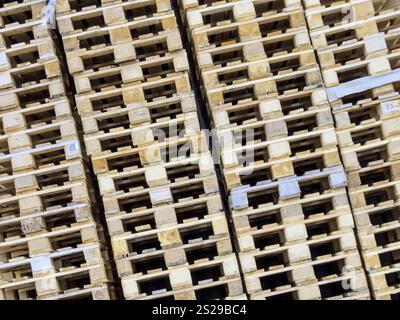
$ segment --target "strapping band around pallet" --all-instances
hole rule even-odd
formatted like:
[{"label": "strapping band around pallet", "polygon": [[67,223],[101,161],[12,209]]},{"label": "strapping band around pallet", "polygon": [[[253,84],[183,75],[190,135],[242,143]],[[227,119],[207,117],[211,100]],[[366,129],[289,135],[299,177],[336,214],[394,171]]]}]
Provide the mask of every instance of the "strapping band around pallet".
[{"label": "strapping band around pallet", "polygon": [[330,102],[335,101],[343,97],[358,93],[381,86],[398,81],[400,81],[400,69],[397,69],[386,73],[382,75],[369,76],[358,79],[327,89],[328,98]]},{"label": "strapping band around pallet", "polygon": [[55,29],[55,24],[56,4],[56,0],[48,0],[47,4],[44,10],[43,16],[42,23],[45,27],[47,24],[50,28]]}]

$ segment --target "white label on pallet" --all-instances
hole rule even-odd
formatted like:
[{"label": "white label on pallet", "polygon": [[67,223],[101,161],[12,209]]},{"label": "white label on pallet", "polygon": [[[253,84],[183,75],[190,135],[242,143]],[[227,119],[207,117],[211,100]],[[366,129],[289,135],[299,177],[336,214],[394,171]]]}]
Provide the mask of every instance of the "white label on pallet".
[{"label": "white label on pallet", "polygon": [[50,256],[48,255],[45,255],[41,256],[35,257],[31,259],[31,264],[32,272],[33,274],[42,272],[47,271],[53,268],[52,262]]},{"label": "white label on pallet", "polygon": [[397,100],[393,100],[395,101],[390,101],[382,102],[381,105],[381,111],[383,114],[387,114],[398,111],[400,110],[399,101]]},{"label": "white label on pallet", "polygon": [[69,153],[75,153],[79,152],[80,148],[80,146],[78,142],[74,142],[70,144],[69,143],[69,147],[68,149]]}]

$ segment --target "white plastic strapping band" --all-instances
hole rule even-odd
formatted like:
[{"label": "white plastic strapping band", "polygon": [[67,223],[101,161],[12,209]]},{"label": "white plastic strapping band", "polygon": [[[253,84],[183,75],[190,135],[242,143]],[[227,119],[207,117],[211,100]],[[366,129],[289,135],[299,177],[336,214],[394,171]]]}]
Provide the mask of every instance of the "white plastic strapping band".
[{"label": "white plastic strapping band", "polygon": [[42,23],[44,25],[49,25],[50,27],[55,29],[55,25],[56,7],[56,0],[48,0],[47,4],[44,10],[43,18]]},{"label": "white plastic strapping band", "polygon": [[331,102],[339,99],[346,96],[361,92],[381,86],[388,84],[393,82],[400,81],[400,68],[395,70],[391,71],[384,74],[383,75],[369,76],[358,79],[327,89],[328,99]]}]

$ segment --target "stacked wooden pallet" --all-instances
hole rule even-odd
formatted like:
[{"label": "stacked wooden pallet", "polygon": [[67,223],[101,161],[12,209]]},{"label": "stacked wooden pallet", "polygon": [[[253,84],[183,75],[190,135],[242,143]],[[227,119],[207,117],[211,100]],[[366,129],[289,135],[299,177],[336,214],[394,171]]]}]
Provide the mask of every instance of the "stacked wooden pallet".
[{"label": "stacked wooden pallet", "polygon": [[92,205],[93,196],[90,185],[86,178],[86,167],[83,160],[77,131],[64,85],[61,64],[51,36],[51,31],[43,19],[46,1],[33,0],[20,2],[2,1],[0,9],[0,166],[0,300],[55,299],[77,299],[81,298],[110,299],[113,295],[107,255],[104,245],[102,229],[97,223],[97,211]]},{"label": "stacked wooden pallet", "polygon": [[346,169],[349,182],[349,193],[354,214],[363,257],[375,299],[398,299],[400,295],[399,264],[400,241],[399,208],[398,190],[400,186],[398,169],[400,164],[399,149],[400,100],[399,91],[399,57],[400,13],[399,4],[393,1],[344,1],[340,3],[305,1],[306,13],[310,27],[313,44],[318,54],[336,122],[337,135],[344,165]]},{"label": "stacked wooden pallet", "polygon": [[353,230],[354,224],[346,192],[347,181],[339,156],[333,118],[309,36],[304,13],[300,1],[247,0],[230,2],[180,0],[181,12],[187,26],[198,68],[198,72],[210,115],[220,143],[222,166],[231,206],[233,219],[247,291],[252,299],[369,299],[369,294]]},{"label": "stacked wooden pallet", "polygon": [[57,23],[64,43],[70,72],[76,84],[76,100],[84,131],[84,140],[98,180],[117,267],[126,299],[235,299],[244,298],[237,259],[233,251],[215,172],[205,135],[200,129],[195,98],[189,80],[189,67],[174,13],[169,0],[151,0],[84,2],[63,0],[58,3]]}]

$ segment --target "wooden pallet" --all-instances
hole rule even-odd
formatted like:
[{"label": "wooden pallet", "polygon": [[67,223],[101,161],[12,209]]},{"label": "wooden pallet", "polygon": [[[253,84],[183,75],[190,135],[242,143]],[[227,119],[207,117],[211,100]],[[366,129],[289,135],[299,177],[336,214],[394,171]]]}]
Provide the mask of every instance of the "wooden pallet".
[{"label": "wooden pallet", "polygon": [[168,120],[152,125],[144,125],[131,128],[133,129],[117,128],[105,133],[101,132],[85,137],[85,142],[87,149],[88,155],[100,155],[109,152],[116,152],[138,147],[142,148],[142,152],[150,156],[160,148],[156,145],[160,143],[173,141],[178,142],[182,139],[193,141],[200,138],[200,129],[196,113],[188,113],[177,119]]},{"label": "wooden pallet", "polygon": [[[343,108],[347,108],[352,105],[357,105],[362,104],[369,101],[373,101],[386,100],[398,96],[398,92],[400,87],[400,81],[395,80],[391,82],[384,85],[370,88],[364,88],[357,92],[345,95],[342,97],[338,97],[335,95],[329,97],[329,101],[331,106],[333,110]],[[329,96],[329,88],[327,92]]]},{"label": "wooden pallet", "polygon": [[46,5],[46,1],[42,0],[28,0],[30,1],[16,2],[16,1],[0,7],[0,28],[6,29],[10,27],[16,26],[35,21],[41,20],[43,17],[43,13],[45,9]]},{"label": "wooden pallet", "polygon": [[[255,132],[255,140],[230,144],[231,138],[234,142],[234,133],[239,133],[242,128],[239,127],[236,131],[227,132],[221,131],[220,136],[225,145],[221,143],[223,170],[226,179],[228,189],[248,184],[253,185],[258,181],[263,181],[265,178],[275,180],[291,175],[301,176],[308,171],[333,167],[341,164],[337,147],[337,143],[333,124],[325,126],[316,126],[311,130],[286,135],[273,136],[273,131],[277,129],[276,123],[290,123],[290,119],[301,125],[300,118],[289,118],[285,120],[279,119],[268,121],[259,127],[257,122],[242,130],[243,135],[250,130]],[[297,114],[306,122],[317,115],[310,112]],[[262,136],[263,129],[268,133]],[[230,133],[232,137],[226,137]]]},{"label": "wooden pallet", "polygon": [[1,176],[0,181],[1,191],[0,196],[5,198],[18,195],[34,193],[37,191],[48,189],[81,180],[85,180],[85,171],[86,169],[82,162],[78,161],[70,161],[70,162],[63,164],[26,172],[17,173],[12,175]]},{"label": "wooden pallet", "polygon": [[101,0],[97,1],[97,0],[82,2],[78,0],[58,0],[56,5],[57,9],[57,14],[60,15],[68,13],[77,13],[82,12],[96,8],[106,7],[109,6],[113,7],[117,4],[121,2],[134,2],[138,4],[138,6],[146,8],[146,6],[157,6],[157,12],[162,12],[171,9],[170,0],[137,0],[133,1],[129,0]]},{"label": "wooden pallet", "polygon": [[396,53],[399,48],[398,38],[399,38],[400,31],[396,29],[389,30],[385,33],[380,33],[365,37],[361,40],[354,39],[344,42],[341,46],[333,45],[318,50],[317,52],[320,59],[320,64],[322,69],[325,70],[360,62],[386,56],[388,54]]},{"label": "wooden pallet", "polygon": [[175,119],[194,112],[197,110],[195,98],[193,93],[184,93],[171,97],[143,103],[126,105],[123,100],[123,95],[110,98],[110,103],[104,103],[100,106],[101,110],[94,110],[90,107],[94,105],[90,104],[86,110],[83,104],[79,110],[81,118],[84,133],[88,135],[101,132],[110,132],[113,128],[122,127],[126,128],[130,126],[134,127],[144,125],[153,125],[159,122]]},{"label": "wooden pallet", "polygon": [[332,87],[344,84],[354,80],[369,76],[381,75],[398,69],[400,55],[400,51],[396,51],[383,56],[361,61],[359,59],[349,62],[344,65],[336,65],[329,68],[323,68],[322,73],[326,87]]},{"label": "wooden pallet", "polygon": [[235,278],[233,279],[220,280],[204,284],[193,286],[185,289],[170,291],[162,289],[162,293],[155,293],[148,295],[144,295],[124,298],[128,300],[172,300],[220,300],[247,300],[247,295],[243,293],[243,291],[241,279]]},{"label": "wooden pallet", "polygon": [[[17,218],[22,218],[27,217],[27,219],[24,223],[26,224],[25,230],[39,231],[46,228],[45,219],[40,216],[46,216],[47,211],[60,210],[76,203],[90,203],[92,197],[91,190],[88,189],[88,185],[83,181],[76,182],[37,191],[31,193],[8,197],[4,197],[0,199],[1,211],[1,221],[8,221]],[[29,218],[32,216],[37,216],[37,218]],[[21,230],[18,235],[22,235]],[[13,237],[11,233],[11,238]]]},{"label": "wooden pallet", "polygon": [[326,107],[328,104],[325,88],[311,88],[300,91],[296,91],[276,96],[271,98],[251,101],[243,101],[237,104],[226,104],[215,107],[211,110],[212,118],[212,123],[215,128],[222,131],[226,129],[234,130],[238,126],[252,123],[258,121],[277,119],[298,113]]},{"label": "wooden pallet", "polygon": [[[380,181],[373,183],[374,180],[371,181],[369,185],[361,185],[357,188],[355,187],[350,190],[350,198],[352,205],[354,211],[365,210],[375,208],[373,207],[383,206],[398,202],[398,194],[399,184],[396,176],[392,179],[388,179]],[[382,172],[375,172],[371,170],[368,174],[370,175],[374,174],[379,174],[383,175],[386,174],[391,173],[387,167],[386,170]],[[395,174],[397,172],[392,172]]]},{"label": "wooden pallet", "polygon": [[60,122],[73,118],[69,101],[63,98],[60,99],[51,101],[52,102],[41,104],[39,103],[30,105],[23,109],[7,110],[3,113],[0,113],[0,126],[1,128],[0,133],[8,135],[21,131],[32,129],[38,126],[44,126],[56,122]]},{"label": "wooden pallet", "polygon": [[166,163],[171,161],[175,161],[184,155],[189,158],[193,156],[197,156],[203,153],[207,153],[209,151],[207,142],[203,133],[198,135],[192,135],[181,138],[175,140],[171,140],[160,143],[155,143],[151,145],[143,147],[130,147],[122,148],[116,151],[110,152],[105,152],[91,157],[94,170],[96,174],[105,173],[115,169],[118,172],[123,172],[125,167],[128,170],[134,168],[142,168],[151,165],[161,163]]},{"label": "wooden pallet", "polygon": [[112,86],[105,88],[100,92],[94,92],[81,95],[76,95],[77,106],[80,113],[89,113],[95,111],[108,109],[114,107],[127,106],[131,106],[140,104],[144,106],[153,102],[156,103],[183,94],[188,94],[192,92],[190,84],[189,77],[187,73],[174,75],[164,78],[152,81],[135,84],[120,88]]},{"label": "wooden pallet", "polygon": [[[29,258],[16,259],[0,265],[0,290],[6,299],[21,296],[22,299],[26,298],[33,299],[41,298],[42,299],[62,293],[73,292],[79,288],[83,289],[86,286],[94,286],[109,282],[111,278],[110,270],[104,265],[105,261],[105,257],[101,247],[97,242],[80,244],[74,248],[70,247],[60,248],[59,250],[40,256]],[[66,241],[70,237],[75,235],[67,235]]]},{"label": "wooden pallet", "polygon": [[275,182],[269,180],[263,181],[259,181],[256,185],[252,186],[247,185],[242,187],[232,189],[230,197],[230,205],[232,210],[242,210],[248,208],[258,209],[262,206],[273,206],[285,201],[293,202],[297,202],[302,199],[319,196],[336,189],[340,189],[347,186],[347,182],[343,167],[339,166],[319,170],[311,171],[299,177],[295,176],[283,178]]},{"label": "wooden pallet", "polygon": [[0,157],[0,161],[2,168],[1,173],[2,175],[6,174],[8,175],[22,171],[29,171],[38,168],[38,169],[61,164],[73,159],[80,159],[84,158],[79,142],[76,140],[67,140],[63,141],[59,141],[53,144],[47,144],[33,148],[29,148],[18,152],[5,154],[3,153]]},{"label": "wooden pallet", "polygon": [[90,49],[84,48],[66,52],[67,59],[69,70],[72,75],[87,70],[100,68],[106,66],[134,61],[139,62],[145,62],[156,57],[164,57],[174,52],[178,52],[183,49],[178,29],[174,29],[164,33],[151,37],[124,43],[117,44],[107,43],[93,45]]},{"label": "wooden pallet", "polygon": [[54,252],[73,247],[77,248],[85,244],[96,242],[101,240],[101,227],[92,222],[88,221],[65,226],[61,226],[48,232],[41,232],[22,238],[10,238],[6,241],[0,243],[0,252],[2,259],[2,263],[8,263],[28,257],[33,257]]},{"label": "wooden pallet", "polygon": [[133,232],[129,231],[112,237],[112,244],[114,256],[117,260],[124,257],[172,248],[179,248],[183,245],[198,243],[206,243],[211,240],[224,240],[229,239],[229,232],[227,223],[224,212],[220,212],[207,216],[200,220],[187,221],[173,225],[163,224],[162,228],[152,229],[144,229],[140,232]]},{"label": "wooden pallet", "polygon": [[398,286],[397,274],[399,270],[398,259],[397,258],[400,246],[398,236],[399,228],[398,213],[399,203],[392,205],[386,205],[373,212],[364,213],[362,216],[358,214],[359,235],[362,252],[363,257],[366,265],[366,269],[372,285],[372,291],[375,298],[379,300],[384,299],[386,300],[395,299],[396,293]]},{"label": "wooden pallet", "polygon": [[392,94],[388,94],[384,96],[373,98],[368,98],[361,100],[357,100],[354,104],[350,103],[339,105],[333,105],[332,107],[334,116],[338,130],[347,129],[358,125],[368,119],[383,120],[387,118],[397,117],[400,111],[399,92],[393,92]]},{"label": "wooden pallet", "polygon": [[58,14],[57,19],[58,29],[61,35],[68,35],[73,33],[77,33],[109,26],[121,25],[129,22],[149,19],[171,14],[171,5],[170,1],[143,0],[139,1],[125,1],[114,4],[110,4],[106,6],[92,7],[86,7],[85,10],[66,13],[62,15]]},{"label": "wooden pallet", "polygon": [[99,28],[94,28],[84,31],[63,36],[64,48],[66,52],[82,49],[86,49],[88,50],[99,45],[109,44],[116,45],[136,41],[142,41],[142,39],[146,39],[163,35],[167,37],[171,50],[174,51],[173,41],[176,41],[176,47],[182,48],[182,44],[176,22],[175,17],[173,13],[163,14],[163,15],[141,20],[133,21],[120,25],[110,26]]},{"label": "wooden pallet", "polygon": [[243,21],[224,25],[220,25],[213,27],[201,29],[194,29],[191,34],[193,47],[196,53],[208,48],[221,47],[240,42],[245,42],[255,40],[267,36],[271,36],[289,31],[291,31],[287,29],[303,27],[306,26],[306,23],[303,11],[299,9],[293,11],[285,12],[274,15],[268,15],[259,17],[250,21]]},{"label": "wooden pallet", "polygon": [[50,30],[47,25],[43,25],[41,19],[36,21],[28,22],[21,24],[11,25],[6,28],[0,30],[0,50],[4,50],[17,47],[23,44],[28,45],[34,43],[42,42],[46,42],[52,35]]},{"label": "wooden pallet", "polygon": [[246,80],[235,83],[228,86],[223,86],[219,88],[207,90],[207,98],[208,104],[211,109],[219,105],[231,103],[235,105],[240,103],[272,97],[284,94],[290,94],[299,91],[307,90],[321,86],[322,82],[320,71],[316,66],[295,71],[287,70],[277,75],[265,78],[254,80]]},{"label": "wooden pallet", "polygon": [[131,212],[139,207],[142,211],[143,207],[150,208],[158,205],[165,204],[176,203],[180,201],[188,201],[210,194],[219,192],[217,179],[215,175],[212,176],[178,180],[166,186],[154,187],[139,187],[128,190],[121,190],[115,194],[103,198],[106,214],[111,214],[117,212],[124,211]]},{"label": "wooden pallet", "polygon": [[[1,135],[0,142],[2,146],[2,150],[3,155],[36,148],[53,144],[63,141],[69,141],[74,140],[75,142],[79,140],[75,122],[70,119],[63,121],[56,122],[46,125],[42,124],[38,124],[33,128],[21,131],[8,135]],[[80,149],[78,145],[76,149]]]},{"label": "wooden pallet", "polygon": [[[263,16],[276,15],[282,12],[293,11],[301,8],[301,2],[297,0],[288,2],[284,1],[258,0],[251,0],[247,1],[236,1],[234,2],[228,1],[224,3],[212,3],[212,1],[196,6],[195,0],[190,3],[182,3],[182,9],[186,11],[186,23],[189,30],[197,28],[211,27],[235,23],[236,22],[249,21]],[[183,2],[189,2],[187,1],[180,1]]]},{"label": "wooden pallet", "polygon": [[400,118],[396,116],[388,119],[378,120],[372,119],[361,121],[358,125],[342,130],[338,131],[338,139],[342,155],[344,165],[347,170],[353,170],[363,168],[371,167],[384,162],[397,160],[399,158],[397,148],[399,141],[399,134],[397,131],[397,124]]},{"label": "wooden pallet", "polygon": [[399,245],[397,236],[399,228],[399,224],[398,220],[399,214],[399,201],[390,202],[388,201],[377,206],[355,211],[355,221],[357,225],[358,235],[360,242],[361,250],[372,287],[372,292],[375,299],[380,300],[386,300],[395,299],[398,292],[396,284],[396,275],[398,271],[397,258]]},{"label": "wooden pallet", "polygon": [[[119,113],[126,120],[115,120],[114,122],[118,124],[139,124],[145,122],[152,122],[160,118],[164,118],[162,115],[173,117],[181,113],[192,112],[196,110],[196,104],[193,94],[190,90],[189,78],[185,77],[179,77],[172,81],[157,81],[160,85],[161,94],[156,98],[157,86],[146,86],[141,85],[124,88],[117,88],[99,93],[92,94],[88,95],[76,96],[78,111],[82,119],[84,130],[88,134],[99,131],[101,127],[98,122],[117,117]],[[128,122],[127,115],[134,120]],[[170,112],[164,111],[170,108]],[[178,109],[175,115],[174,109]],[[158,110],[160,110],[160,114],[158,116]],[[97,122],[97,126],[93,123]],[[148,113],[150,114],[150,121]]]},{"label": "wooden pallet", "polygon": [[289,72],[294,72],[316,66],[316,60],[313,50],[311,49],[285,55],[281,55],[265,59],[248,62],[233,62],[224,67],[219,66],[215,68],[204,70],[202,73],[203,86],[207,89],[212,89],[232,85],[246,81],[250,81],[259,79],[268,78]]},{"label": "wooden pallet", "polygon": [[1,111],[9,109],[21,108],[21,109],[29,107],[33,104],[42,103],[47,103],[54,99],[58,99],[64,97],[66,92],[63,80],[62,78],[55,78],[48,80],[44,80],[39,83],[33,84],[28,86],[6,91],[4,92],[0,92],[0,109]]},{"label": "wooden pallet", "polygon": [[12,93],[16,89],[26,88],[40,84],[46,82],[51,81],[52,78],[57,79],[62,78],[62,73],[60,63],[56,60],[40,63],[36,63],[17,67],[0,73],[0,89],[4,92],[8,92]]},{"label": "wooden pallet", "polygon": [[[343,3],[347,3],[353,1],[351,0],[344,0],[339,2],[335,0],[308,0],[304,0],[303,3],[304,8],[307,9],[322,7],[328,8],[343,4]],[[373,6],[375,11],[378,12],[383,9],[388,5],[388,1],[379,1],[377,2],[373,2]],[[363,0],[359,2],[362,3],[360,4],[365,5]]]},{"label": "wooden pallet", "polygon": [[[174,294],[175,298],[186,300],[200,300],[213,298],[222,299],[231,298],[235,296],[243,295],[242,287],[239,274],[239,269],[234,255],[221,257],[211,261],[200,261],[184,267],[180,267],[155,273],[133,275],[122,278],[122,283],[124,294],[127,299],[154,299]],[[217,287],[223,284],[227,284],[228,290],[217,290]],[[202,289],[207,289],[208,296],[201,294]]]},{"label": "wooden pallet", "polygon": [[[179,2],[179,6],[181,10],[185,12],[209,6],[218,6],[227,3],[235,2],[236,1],[228,0],[222,2],[214,0],[208,1],[204,3],[200,0],[180,0]],[[290,3],[288,1],[274,0],[270,0],[268,4],[269,7],[276,8],[286,8],[297,7],[301,5],[300,3],[296,1],[296,0]],[[259,2],[252,0],[253,5],[257,6],[259,4],[257,3],[263,4],[267,6],[264,0]]]},{"label": "wooden pallet", "polygon": [[[338,300],[369,300],[370,296],[364,272],[362,271],[356,271],[349,275],[331,274],[326,276],[326,279],[317,280],[308,284],[304,284],[301,286],[296,286],[288,282],[290,274],[283,274],[279,280],[278,276],[276,281],[281,281],[282,286],[278,287],[273,291],[270,289],[263,290],[263,283],[268,283],[268,277],[264,278],[261,276],[264,274],[255,274],[253,281],[257,281],[257,275],[261,286],[262,291],[257,292],[250,295],[250,299],[255,300]],[[343,289],[342,283],[349,283],[351,280],[354,283],[353,288]],[[267,289],[269,285],[264,285]],[[331,263],[334,267],[334,262]]]},{"label": "wooden pallet", "polygon": [[307,28],[304,26],[297,28],[292,28],[269,35],[265,35],[254,40],[243,42],[239,42],[218,47],[212,47],[201,51],[197,53],[197,63],[200,70],[216,67],[224,67],[241,62],[241,63],[254,61],[267,58],[276,58],[305,50],[312,49],[311,42],[309,37]]},{"label": "wooden pallet", "polygon": [[[255,209],[250,209],[233,211],[233,221],[238,241],[239,252],[265,252],[278,253],[283,252],[288,255],[295,252],[302,252],[301,248],[308,240],[314,243],[327,240],[337,242],[347,250],[356,250],[356,243],[352,236],[340,235],[352,231],[354,224],[345,190],[341,189],[324,195],[309,197],[296,202],[283,202],[277,205],[261,206]],[[309,259],[309,255],[306,250],[306,254],[293,255],[295,262]]]},{"label": "wooden pallet", "polygon": [[22,43],[12,47],[12,48],[2,51],[0,51],[0,71],[6,71],[11,70],[16,68],[25,67],[38,63],[42,63],[50,60],[57,59],[57,52],[53,41],[49,38],[46,42],[42,42],[26,44]]},{"label": "wooden pallet", "polygon": [[105,88],[125,86],[129,84],[141,82],[149,82],[159,80],[188,72],[189,67],[185,51],[180,51],[176,53],[168,55],[164,57],[156,56],[143,62],[126,63],[116,66],[110,66],[93,69],[82,72],[74,77],[77,93],[82,94],[86,92],[100,92]]},{"label": "wooden pallet", "polygon": [[[123,211],[110,213],[106,217],[110,235],[112,236],[128,232],[141,232],[150,230],[152,228],[159,228],[169,223],[173,224],[177,224],[202,220],[211,217],[215,214],[223,212],[220,194],[210,194],[188,201],[183,201],[171,204],[166,204],[161,207],[144,208],[138,208],[130,212]],[[163,215],[165,214],[167,216],[165,221]]]},{"label": "wooden pallet", "polygon": [[368,251],[369,249],[376,248],[377,244],[374,238],[375,238],[374,233],[379,233],[380,227],[384,231],[386,227],[397,225],[399,208],[399,202],[394,202],[392,203],[387,203],[380,206],[375,207],[364,210],[359,210],[354,212],[354,218],[357,229],[358,236],[360,240],[360,246],[362,250]]},{"label": "wooden pallet", "polygon": [[307,8],[305,13],[310,30],[312,30],[329,26],[330,27],[340,25],[344,25],[352,22],[361,21],[372,17],[376,14],[372,0],[362,0],[360,1],[347,1],[336,3],[327,7],[324,5],[319,6],[314,6],[311,8]]},{"label": "wooden pallet", "polygon": [[[201,178],[205,178],[210,176],[214,176],[214,164],[212,156],[208,153],[198,155],[194,154],[189,158],[180,157],[173,159],[166,163],[155,163],[150,166],[145,166],[144,168],[130,167],[122,172],[110,171],[102,175],[97,177],[99,182],[100,192],[103,195],[115,194],[122,191],[127,192],[143,190],[149,188],[164,187],[168,188],[171,184],[186,180]],[[210,193],[215,192],[215,187],[210,187]],[[213,182],[210,179],[210,184]]]},{"label": "wooden pallet", "polygon": [[330,45],[339,45],[344,44],[354,39],[361,40],[367,37],[375,35],[381,32],[386,33],[393,29],[396,29],[399,25],[399,20],[400,10],[393,9],[380,12],[379,14],[369,18],[348,23],[344,23],[333,26],[328,26],[313,30],[310,31],[310,36],[315,49],[319,49],[324,48]]},{"label": "wooden pallet", "polygon": [[[46,232],[46,230],[51,230],[68,220],[72,223],[76,223],[93,220],[95,213],[93,215],[89,203],[73,203],[69,206],[51,208],[37,212],[29,213],[22,215],[16,215],[19,214],[16,210],[2,213],[0,220],[0,231],[3,239],[7,239],[11,234],[10,238],[17,235],[23,237],[24,235],[40,231]],[[30,227],[37,227],[41,230],[35,230]],[[32,223],[33,220],[39,223]]]}]

